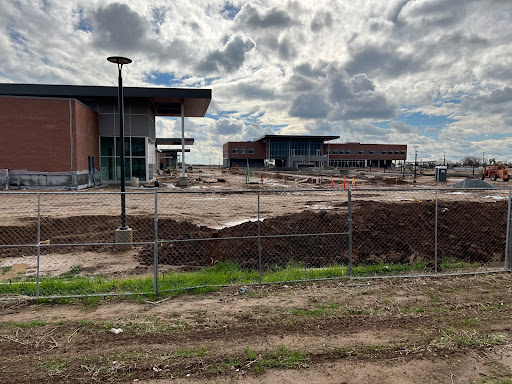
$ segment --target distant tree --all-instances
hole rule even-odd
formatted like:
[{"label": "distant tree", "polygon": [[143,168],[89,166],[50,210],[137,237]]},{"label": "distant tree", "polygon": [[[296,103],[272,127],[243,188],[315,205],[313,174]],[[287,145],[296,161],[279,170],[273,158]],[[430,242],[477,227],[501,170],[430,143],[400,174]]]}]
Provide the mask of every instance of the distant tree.
[{"label": "distant tree", "polygon": [[473,156],[469,156],[462,159],[462,165],[467,166],[472,166],[477,167],[481,165],[479,158]]},{"label": "distant tree", "polygon": [[496,165],[496,163],[497,163],[495,158],[491,158],[488,160],[490,165]]}]

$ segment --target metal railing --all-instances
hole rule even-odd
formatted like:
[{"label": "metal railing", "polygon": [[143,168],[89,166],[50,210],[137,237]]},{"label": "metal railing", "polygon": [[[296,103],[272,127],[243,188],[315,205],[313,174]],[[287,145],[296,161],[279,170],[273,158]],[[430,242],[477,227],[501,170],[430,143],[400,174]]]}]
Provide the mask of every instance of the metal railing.
[{"label": "metal railing", "polygon": [[[512,267],[510,246],[511,194],[510,189],[389,189],[302,189],[298,190],[182,191],[125,192],[127,225],[132,229],[132,242],[116,244],[115,233],[120,224],[120,194],[100,192],[0,192],[0,296],[57,297],[161,293],[188,288],[233,284],[257,284],[317,279],[425,276],[510,271]],[[119,250],[121,245],[129,245],[128,250]],[[223,277],[215,280],[216,272]]]}]

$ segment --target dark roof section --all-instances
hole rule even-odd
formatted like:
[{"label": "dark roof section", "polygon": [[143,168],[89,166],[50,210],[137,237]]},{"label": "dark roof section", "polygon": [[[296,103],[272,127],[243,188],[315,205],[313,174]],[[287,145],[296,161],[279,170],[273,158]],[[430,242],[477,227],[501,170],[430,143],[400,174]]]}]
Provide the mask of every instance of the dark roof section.
[{"label": "dark roof section", "polygon": [[[154,105],[156,116],[180,116],[181,112],[180,100],[184,98],[185,106],[185,117],[204,117],[210,103],[212,95],[211,89],[160,88],[123,87],[124,99],[131,98],[147,99]],[[7,96],[44,97],[87,99],[117,98],[118,91],[118,87],[95,86],[57,85],[0,83],[0,95]]]},{"label": "dark roof section", "polygon": [[[156,150],[160,153],[163,153],[169,155],[174,155],[182,152],[181,149],[158,149]],[[190,152],[190,149],[186,148],[188,149],[185,149],[185,152]]]},{"label": "dark roof section", "polygon": [[265,141],[268,139],[287,139],[308,140],[319,140],[328,141],[340,138],[340,136],[327,136],[305,135],[278,135],[268,134],[270,135],[265,135],[261,137],[254,140],[254,142],[260,142]]},{"label": "dark roof section", "polygon": [[[156,138],[156,145],[181,145],[181,138]],[[193,145],[194,143],[194,138],[185,138],[185,145]]]}]

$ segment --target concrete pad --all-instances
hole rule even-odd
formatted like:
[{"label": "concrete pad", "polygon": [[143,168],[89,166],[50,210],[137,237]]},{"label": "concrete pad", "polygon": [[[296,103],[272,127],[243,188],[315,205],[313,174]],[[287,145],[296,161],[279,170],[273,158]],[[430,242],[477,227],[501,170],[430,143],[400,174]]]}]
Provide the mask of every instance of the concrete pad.
[{"label": "concrete pad", "polygon": [[[118,243],[131,243],[133,240],[133,236],[132,229],[130,228],[123,229],[121,228],[117,228],[115,234],[115,242]],[[119,250],[127,250],[132,249],[132,245],[130,244],[116,244],[116,249]]]}]

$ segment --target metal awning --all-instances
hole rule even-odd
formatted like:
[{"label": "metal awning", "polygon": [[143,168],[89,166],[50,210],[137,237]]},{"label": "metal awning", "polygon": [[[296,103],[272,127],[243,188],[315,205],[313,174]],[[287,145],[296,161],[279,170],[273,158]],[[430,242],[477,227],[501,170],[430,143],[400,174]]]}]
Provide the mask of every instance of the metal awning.
[{"label": "metal awning", "polygon": [[[162,145],[182,145],[181,138],[156,138],[156,144],[157,146]],[[193,145],[194,143],[194,138],[185,138],[185,145]]]},{"label": "metal awning", "polygon": [[[152,103],[156,116],[181,116],[181,100],[184,100],[184,117],[204,117],[210,103],[212,95],[211,89],[162,88],[132,87],[123,87],[124,99],[145,99]],[[58,85],[36,84],[24,84],[0,83],[0,96],[37,97],[72,98],[82,100],[109,98],[117,99],[118,95],[118,87],[94,86]]]}]

